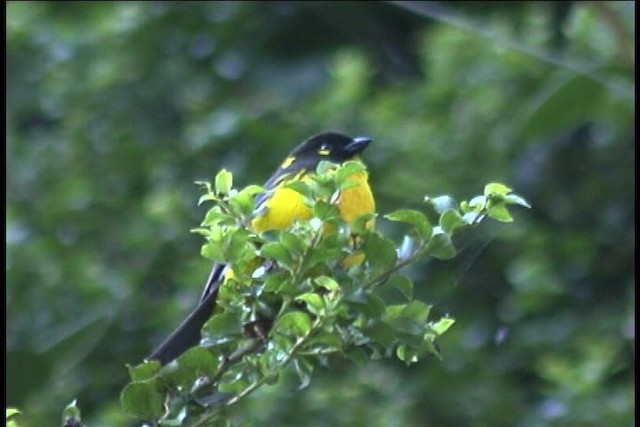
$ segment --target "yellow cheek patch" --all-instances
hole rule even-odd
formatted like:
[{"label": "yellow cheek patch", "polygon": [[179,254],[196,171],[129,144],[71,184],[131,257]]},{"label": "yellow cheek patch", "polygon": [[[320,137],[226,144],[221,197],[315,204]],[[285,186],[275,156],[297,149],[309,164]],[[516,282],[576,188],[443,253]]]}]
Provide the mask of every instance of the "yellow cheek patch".
[{"label": "yellow cheek patch", "polygon": [[291,157],[287,157],[281,165],[280,167],[283,169],[284,169],[290,166],[294,163],[296,159],[294,156],[289,156]]},{"label": "yellow cheek patch", "polygon": [[323,155],[321,156],[326,156],[330,154],[331,150],[329,149],[320,149],[319,151],[318,149],[318,154]]}]

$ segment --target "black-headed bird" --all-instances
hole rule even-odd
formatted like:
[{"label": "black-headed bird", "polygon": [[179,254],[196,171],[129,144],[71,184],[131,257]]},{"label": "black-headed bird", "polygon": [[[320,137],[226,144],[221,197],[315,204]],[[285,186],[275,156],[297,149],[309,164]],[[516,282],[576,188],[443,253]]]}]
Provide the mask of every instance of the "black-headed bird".
[{"label": "black-headed bird", "polygon": [[[351,160],[356,160],[372,140],[367,137],[351,137],[335,132],[325,132],[308,138],[290,152],[278,168],[264,185],[265,191],[256,196],[256,208],[250,226],[254,232],[259,233],[276,229],[285,229],[298,220],[304,220],[312,218],[312,213],[301,194],[285,185],[292,181],[305,178],[316,173],[316,169],[320,162],[324,160],[338,164]],[[148,358],[157,360],[164,365],[175,359],[187,350],[200,342],[202,328],[213,313],[219,288],[224,282],[227,270],[224,264],[215,263],[207,281],[199,304],[183,322]],[[348,222],[353,222],[362,215],[375,213],[375,202],[368,180],[368,173],[364,170],[350,177],[351,185],[341,191],[337,204],[342,218]]]}]

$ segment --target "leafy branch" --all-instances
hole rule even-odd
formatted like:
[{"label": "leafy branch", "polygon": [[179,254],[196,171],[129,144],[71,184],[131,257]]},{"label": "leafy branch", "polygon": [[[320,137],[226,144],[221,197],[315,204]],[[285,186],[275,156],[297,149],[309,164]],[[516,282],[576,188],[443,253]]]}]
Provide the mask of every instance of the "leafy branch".
[{"label": "leafy branch", "polygon": [[[351,178],[365,169],[361,162],[348,162],[340,166],[323,162],[312,179],[286,184],[302,195],[313,217],[296,222],[286,229],[257,234],[248,226],[255,210],[254,196],[265,189],[254,185],[239,191],[233,189],[231,172],[223,170],[217,175],[214,184],[203,183],[206,192],[200,200],[213,203],[200,227],[194,230],[206,239],[201,253],[211,260],[227,264],[233,273],[219,290],[216,310],[203,329],[200,345],[189,350],[173,362],[163,367],[157,361],[147,361],[130,369],[131,381],[122,391],[121,400],[124,411],[159,426],[229,426],[232,407],[263,386],[276,382],[283,371],[291,366],[299,377],[301,388],[310,384],[313,370],[329,355],[338,353],[361,364],[373,358],[396,356],[409,365],[428,355],[439,356],[434,342],[455,322],[450,318],[430,319],[431,306],[414,298],[412,280],[401,272],[404,267],[428,257],[447,259],[456,255],[452,235],[475,226],[486,218],[510,223],[509,205],[529,206],[503,184],[488,184],[482,195],[456,205],[450,197],[426,198],[426,206],[438,220],[434,226],[425,212],[403,209],[385,215],[383,219],[404,224],[409,229],[400,245],[375,230],[375,215],[366,215],[350,223],[341,218],[338,202],[343,191],[354,185]],[[386,299],[391,289],[403,302],[395,305]]]}]

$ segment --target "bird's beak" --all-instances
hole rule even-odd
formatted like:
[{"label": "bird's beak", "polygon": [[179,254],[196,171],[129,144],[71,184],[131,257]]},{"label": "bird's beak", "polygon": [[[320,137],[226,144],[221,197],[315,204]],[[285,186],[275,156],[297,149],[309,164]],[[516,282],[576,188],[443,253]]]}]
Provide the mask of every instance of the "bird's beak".
[{"label": "bird's beak", "polygon": [[363,136],[359,136],[354,138],[346,147],[346,151],[353,155],[359,154],[372,142],[372,138]]}]

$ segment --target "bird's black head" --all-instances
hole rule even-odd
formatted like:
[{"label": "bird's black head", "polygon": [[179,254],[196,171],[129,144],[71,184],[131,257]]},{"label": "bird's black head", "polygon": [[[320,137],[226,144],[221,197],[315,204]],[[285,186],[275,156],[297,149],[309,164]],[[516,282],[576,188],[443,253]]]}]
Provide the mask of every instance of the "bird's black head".
[{"label": "bird's black head", "polygon": [[[351,137],[335,132],[325,132],[310,137],[304,141],[292,151],[288,155],[276,171],[265,184],[265,188],[270,189],[274,188],[284,178],[293,173],[301,171],[306,172],[315,171],[320,162],[324,160],[334,163],[343,163],[349,160],[356,159],[361,152],[371,143],[372,139],[364,136],[356,137]],[[258,204],[266,198],[266,193],[256,199]]]},{"label": "bird's black head", "polygon": [[351,137],[335,132],[325,132],[311,137],[306,140],[291,152],[290,157],[296,158],[296,162],[305,162],[313,160],[316,164],[323,160],[340,163],[353,159],[357,156],[371,143],[372,139],[368,137],[361,136],[357,137]]}]

